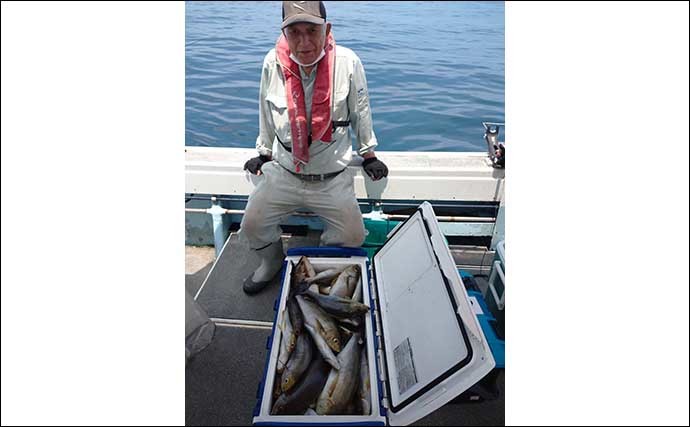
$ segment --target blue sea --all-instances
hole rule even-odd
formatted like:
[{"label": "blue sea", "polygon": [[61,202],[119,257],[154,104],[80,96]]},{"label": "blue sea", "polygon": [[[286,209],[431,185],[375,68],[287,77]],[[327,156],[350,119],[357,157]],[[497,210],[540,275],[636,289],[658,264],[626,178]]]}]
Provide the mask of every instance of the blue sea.
[{"label": "blue sea", "polygon": [[[378,151],[485,151],[482,121],[504,122],[504,89],[505,85],[504,36],[504,2],[365,2],[333,1],[324,3],[336,43],[351,48],[361,59],[367,76],[374,127],[379,143]],[[274,45],[280,30],[282,2],[186,2],[186,145],[254,148],[258,131],[258,100],[260,73],[264,56]]]}]

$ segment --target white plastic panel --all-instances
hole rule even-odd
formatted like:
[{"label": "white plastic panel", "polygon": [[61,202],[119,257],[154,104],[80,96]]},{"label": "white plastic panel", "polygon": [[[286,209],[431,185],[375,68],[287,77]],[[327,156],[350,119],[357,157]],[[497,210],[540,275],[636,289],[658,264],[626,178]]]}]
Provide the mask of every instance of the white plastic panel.
[{"label": "white plastic panel", "polygon": [[378,295],[381,307],[382,325],[385,337],[385,350],[388,366],[392,405],[397,406],[467,357],[468,350],[466,345],[432,248],[422,221],[411,221],[405,229],[395,234],[377,255],[376,264],[376,281],[385,284]]},{"label": "white plastic panel", "polygon": [[390,425],[408,425],[436,410],[476,383],[496,365],[476,317],[430,204],[424,201],[418,211],[397,229],[373,259],[382,328],[387,385],[389,391],[388,416]]}]

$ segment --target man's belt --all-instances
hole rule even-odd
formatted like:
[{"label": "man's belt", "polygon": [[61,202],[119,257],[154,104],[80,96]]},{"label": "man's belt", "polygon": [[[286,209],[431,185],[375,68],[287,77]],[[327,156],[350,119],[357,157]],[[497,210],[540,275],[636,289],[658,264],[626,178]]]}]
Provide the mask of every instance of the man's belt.
[{"label": "man's belt", "polygon": [[324,174],[302,174],[294,172],[286,168],[283,168],[288,172],[302,180],[310,182],[318,182],[327,180],[336,176],[343,172],[345,169],[336,172]]}]

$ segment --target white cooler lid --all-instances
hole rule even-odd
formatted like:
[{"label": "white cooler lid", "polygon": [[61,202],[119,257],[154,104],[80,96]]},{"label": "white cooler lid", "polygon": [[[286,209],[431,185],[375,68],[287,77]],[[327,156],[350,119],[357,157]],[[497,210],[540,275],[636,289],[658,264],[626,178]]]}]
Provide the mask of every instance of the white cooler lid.
[{"label": "white cooler lid", "polygon": [[424,417],[454,398],[476,383],[494,367],[495,363],[481,328],[473,311],[444,236],[441,232],[431,204],[424,202],[412,216],[397,228],[373,258],[374,280],[377,290],[379,312],[381,321],[388,401],[388,417],[391,425],[406,425]]}]

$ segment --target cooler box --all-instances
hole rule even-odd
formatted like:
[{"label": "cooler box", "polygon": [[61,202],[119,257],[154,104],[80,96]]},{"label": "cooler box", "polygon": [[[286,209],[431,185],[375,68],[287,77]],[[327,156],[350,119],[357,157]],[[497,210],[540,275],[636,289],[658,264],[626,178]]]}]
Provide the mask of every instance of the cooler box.
[{"label": "cooler box", "polygon": [[[494,368],[495,362],[488,342],[475,315],[466,291],[430,204],[425,201],[411,217],[392,231],[386,242],[376,253],[370,263],[364,250],[357,248],[297,248],[289,250],[284,265],[281,294],[275,304],[276,313],[272,334],[267,343],[268,352],[263,381],[259,385],[253,425],[408,425],[435,411],[478,382]],[[292,273],[292,262],[296,264],[302,255],[307,256],[316,270],[354,264],[360,265],[364,302],[370,306],[370,313],[364,316],[364,344],[367,354],[371,388],[371,415],[271,415],[276,374],[276,366],[281,340],[281,329],[276,327],[287,314],[286,305]]]}]

